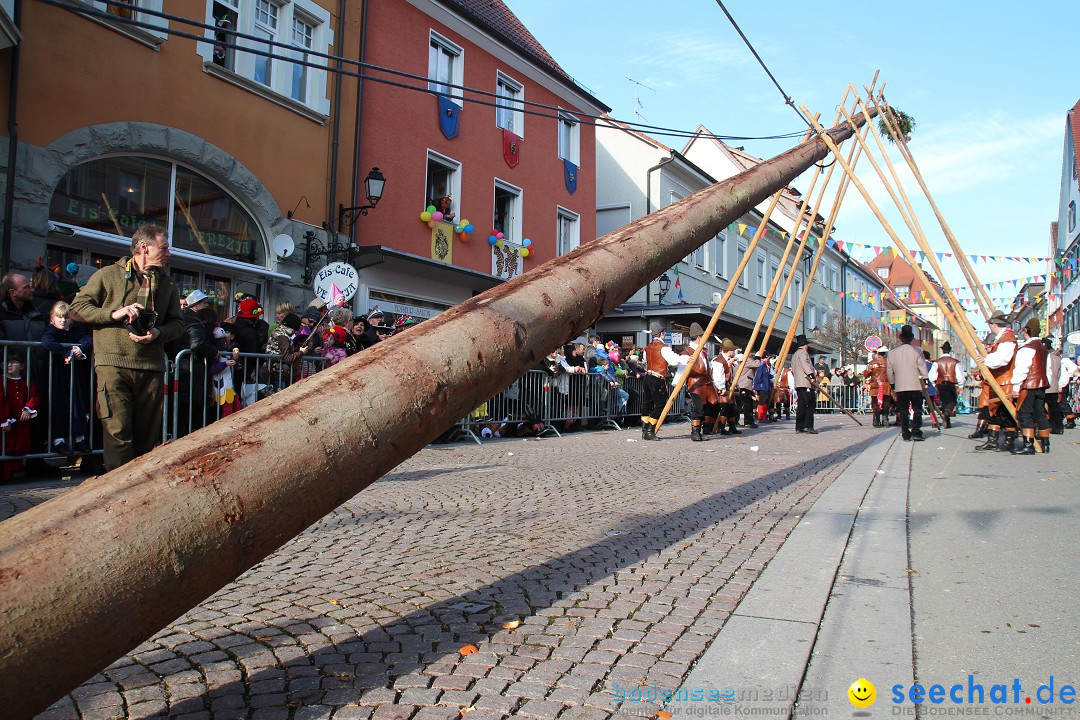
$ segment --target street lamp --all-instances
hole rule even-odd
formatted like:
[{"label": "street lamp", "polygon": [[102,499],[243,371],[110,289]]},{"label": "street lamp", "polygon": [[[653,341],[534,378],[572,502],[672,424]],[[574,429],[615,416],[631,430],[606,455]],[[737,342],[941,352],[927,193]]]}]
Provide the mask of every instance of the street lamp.
[{"label": "street lamp", "polygon": [[[666,295],[670,288],[670,279],[665,271],[657,280],[659,285],[658,304]],[[651,304],[651,282],[646,285],[646,304],[647,306]]]},{"label": "street lamp", "polygon": [[350,227],[360,214],[366,216],[369,209],[374,209],[383,194],[386,180],[378,167],[373,167],[364,181],[365,193],[370,204],[345,208],[343,204],[339,204],[339,211],[338,226],[340,232],[347,223]]},{"label": "street lamp", "polygon": [[670,279],[666,272],[661,276],[658,281],[660,292],[658,299],[659,303],[666,295],[670,288]]}]

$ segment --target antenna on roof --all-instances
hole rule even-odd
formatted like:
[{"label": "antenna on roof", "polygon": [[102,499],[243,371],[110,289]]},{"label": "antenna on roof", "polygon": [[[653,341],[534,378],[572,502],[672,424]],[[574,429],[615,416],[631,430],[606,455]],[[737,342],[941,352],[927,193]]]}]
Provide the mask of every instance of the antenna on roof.
[{"label": "antenna on roof", "polygon": [[[635,103],[634,114],[647,121],[647,118],[638,110],[644,110],[644,106],[640,99],[639,93],[636,89],[634,101]],[[627,80],[639,87],[642,87],[651,91],[655,92],[655,89],[642,82],[637,81],[630,77],[626,77]]]}]

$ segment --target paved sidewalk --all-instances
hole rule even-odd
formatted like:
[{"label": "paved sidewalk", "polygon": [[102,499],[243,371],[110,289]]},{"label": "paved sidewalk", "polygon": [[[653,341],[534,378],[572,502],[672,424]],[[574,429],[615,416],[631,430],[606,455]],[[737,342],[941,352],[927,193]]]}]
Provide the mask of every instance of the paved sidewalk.
[{"label": "paved sidewalk", "polygon": [[[1080,685],[1080,620],[1075,599],[1080,586],[1076,549],[1080,544],[1080,433],[1053,436],[1051,454],[1026,457],[972,451],[976,443],[966,439],[974,420],[960,418],[951,430],[927,433],[926,443],[906,443],[890,428],[854,461],[813,506],[744,599],[685,682],[684,690],[700,692],[706,699],[669,702],[668,712],[696,717],[738,714],[811,717],[964,714],[1052,716],[1080,715],[1080,703],[1070,703],[1070,690]],[[876,702],[859,711],[848,700],[847,687],[862,677],[876,684]],[[935,702],[913,703],[909,692],[916,681],[923,686],[923,698],[934,685],[942,685]],[[1042,705],[1036,693],[1054,677],[1055,702]],[[986,705],[973,705],[968,695],[968,683],[982,686]],[[990,694],[994,684],[1008,686],[1007,703],[995,705]],[[1049,700],[1049,687],[1042,689],[1042,699]]]},{"label": "paved sidewalk", "polygon": [[[765,425],[740,437],[691,443],[686,424],[665,427],[662,443],[643,443],[637,430],[575,434],[559,439],[501,441],[428,448],[59,702],[42,719],[161,718],[206,719],[392,718],[488,720],[516,715],[538,718],[606,718],[616,713],[656,716],[660,704],[618,699],[641,687],[677,688],[803,514],[878,432],[842,417],[820,416],[817,436],[796,436],[792,421]],[[29,490],[0,492],[0,502],[27,502]],[[469,643],[479,650],[465,657],[458,651]]]}]

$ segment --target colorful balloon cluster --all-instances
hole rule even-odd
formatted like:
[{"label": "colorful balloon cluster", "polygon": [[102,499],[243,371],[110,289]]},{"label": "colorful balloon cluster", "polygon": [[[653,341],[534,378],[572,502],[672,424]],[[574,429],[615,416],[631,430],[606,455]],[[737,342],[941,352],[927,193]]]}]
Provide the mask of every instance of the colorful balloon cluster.
[{"label": "colorful balloon cluster", "polygon": [[[444,220],[444,213],[438,211],[434,205],[429,205],[425,209],[419,216],[420,221],[426,223],[430,228],[434,228],[436,223]],[[462,219],[454,226],[453,231],[458,238],[464,242],[468,241],[475,228],[468,220]]]}]

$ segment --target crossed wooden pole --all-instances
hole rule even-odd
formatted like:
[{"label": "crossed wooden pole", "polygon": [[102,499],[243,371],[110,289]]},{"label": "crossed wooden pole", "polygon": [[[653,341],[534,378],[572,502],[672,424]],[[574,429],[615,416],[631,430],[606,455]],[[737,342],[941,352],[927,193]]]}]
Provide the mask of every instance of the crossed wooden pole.
[{"label": "crossed wooden pole", "polygon": [[[907,247],[887,220],[883,216],[867,190],[855,175],[850,165],[839,156],[835,144],[831,138],[824,137],[825,144],[829,147],[850,180],[857,187],[873,213],[913,271],[929,290],[933,302],[940,307],[954,327],[963,330],[957,334],[967,350],[975,359],[984,378],[1012,416],[1016,418],[1016,410],[1010,398],[1005,392],[981,359],[982,354],[972,340],[974,330],[963,311],[957,313],[948,304],[930,280],[920,265],[914,260]],[[879,167],[871,158],[871,161],[892,198],[901,206]],[[925,254],[930,258],[933,254],[923,238],[913,230],[916,241]],[[822,133],[824,129],[813,117],[809,120],[818,133]],[[863,138],[858,133],[855,140],[869,153]],[[943,276],[941,281],[943,288],[947,284]],[[805,106],[801,106],[804,113],[809,114]],[[864,117],[871,116],[868,111]]]}]

